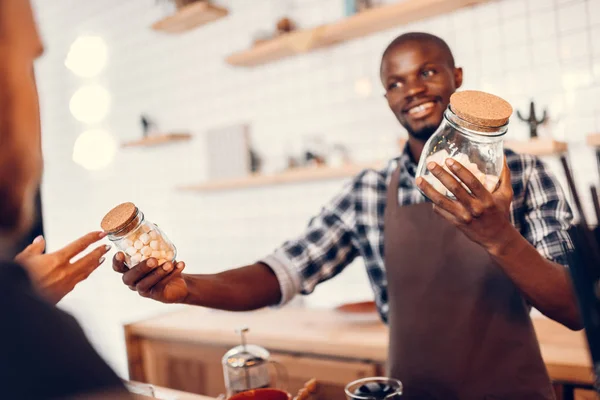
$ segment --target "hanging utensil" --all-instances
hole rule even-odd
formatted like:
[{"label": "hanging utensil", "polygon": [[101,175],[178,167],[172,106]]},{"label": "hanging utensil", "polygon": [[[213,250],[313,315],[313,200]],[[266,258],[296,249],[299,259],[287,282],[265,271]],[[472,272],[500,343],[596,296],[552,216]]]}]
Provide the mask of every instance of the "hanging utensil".
[{"label": "hanging utensil", "polygon": [[598,148],[595,150],[596,156],[597,164],[599,176],[600,176],[600,148]]},{"label": "hanging utensil", "polygon": [[563,153],[560,158],[574,202],[577,210],[580,216],[580,223],[573,228],[576,229],[580,232],[581,240],[586,242],[590,252],[600,259],[600,245],[596,237],[596,233],[591,230],[588,224],[574,180],[572,173],[565,155]]},{"label": "hanging utensil", "polygon": [[560,157],[561,163],[563,167],[569,188],[571,193],[578,213],[580,217],[580,221],[583,225],[587,227],[588,225],[582,205],[574,180],[568,161],[565,155],[563,153]]},{"label": "hanging utensil", "polygon": [[596,226],[592,230],[598,247],[600,250],[600,200],[597,190],[595,186],[591,186],[590,190],[596,216]]},{"label": "hanging utensil", "polygon": [[595,186],[591,186],[590,189],[592,199],[596,216],[597,221],[597,225],[600,225],[600,200],[598,196],[597,190]]}]

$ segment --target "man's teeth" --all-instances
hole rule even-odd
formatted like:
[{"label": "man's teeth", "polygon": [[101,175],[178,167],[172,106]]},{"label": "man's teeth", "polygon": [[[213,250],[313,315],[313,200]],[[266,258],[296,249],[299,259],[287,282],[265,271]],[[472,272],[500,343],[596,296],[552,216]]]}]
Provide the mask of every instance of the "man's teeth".
[{"label": "man's teeth", "polygon": [[414,114],[422,112],[431,107],[432,107],[433,104],[430,102],[413,107],[409,111],[410,114]]}]

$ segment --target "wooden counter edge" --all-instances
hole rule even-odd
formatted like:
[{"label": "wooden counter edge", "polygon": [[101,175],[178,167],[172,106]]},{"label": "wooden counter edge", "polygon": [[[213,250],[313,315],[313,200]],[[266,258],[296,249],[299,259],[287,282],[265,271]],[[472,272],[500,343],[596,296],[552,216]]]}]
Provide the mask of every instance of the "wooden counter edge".
[{"label": "wooden counter edge", "polygon": [[[252,343],[266,348],[270,351],[289,354],[300,354],[321,357],[325,356],[332,359],[370,362],[382,364],[387,361],[387,349],[381,352],[381,346],[364,344],[359,347],[354,346],[353,350],[350,354],[347,349],[349,344],[330,343],[323,345],[317,344],[310,340],[298,340],[298,338],[291,342],[288,338],[280,339],[275,336],[271,338],[254,336]],[[204,331],[200,333],[195,333],[193,338],[190,338],[187,332],[176,332],[167,328],[154,328],[150,331],[146,329],[137,329],[133,326],[126,326],[126,341],[133,346],[132,353],[127,355],[133,357],[130,367],[136,368],[136,360],[141,360],[141,353],[134,348],[139,347],[139,338],[172,342],[208,345],[218,345],[229,347],[237,345],[232,335],[224,335],[218,329]]]}]

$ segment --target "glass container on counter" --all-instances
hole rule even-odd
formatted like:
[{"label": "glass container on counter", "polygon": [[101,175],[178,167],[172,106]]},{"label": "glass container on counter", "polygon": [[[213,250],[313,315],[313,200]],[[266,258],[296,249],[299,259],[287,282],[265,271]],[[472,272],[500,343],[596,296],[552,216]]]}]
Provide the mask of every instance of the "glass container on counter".
[{"label": "glass container on counter", "polygon": [[498,186],[504,163],[504,153],[503,138],[507,131],[509,117],[512,113],[512,108],[509,103],[499,97],[487,93],[476,91],[464,91],[454,93],[451,97],[449,107],[445,110],[442,122],[438,128],[425,144],[418,166],[416,176],[422,177],[438,191],[451,198],[455,197],[426,167],[432,160],[452,174],[446,164],[446,159],[451,158],[457,161],[473,173],[488,191],[493,192]]},{"label": "glass container on counter", "polygon": [[403,389],[402,383],[398,380],[392,378],[382,377],[370,377],[357,380],[350,383],[345,387],[345,392],[347,400],[389,400],[400,399]]},{"label": "glass container on counter", "polygon": [[222,362],[225,384],[228,397],[253,389],[262,389],[272,387],[269,365],[273,365],[276,369],[278,378],[287,378],[287,374],[284,368],[280,364],[269,360],[271,354],[264,348],[259,346],[246,343],[245,334],[250,330],[245,327],[237,331],[241,336],[241,340],[242,344],[231,349],[222,357]]},{"label": "glass container on counter", "polygon": [[136,207],[133,203],[129,202],[118,205],[106,214],[101,223],[101,227],[108,235],[109,240],[115,244],[117,248],[125,254],[125,258],[126,264],[130,267],[137,265],[140,262],[152,257],[158,260],[159,266],[168,261],[174,261],[177,254],[176,248],[164,233],[153,223],[145,219],[143,212]]}]

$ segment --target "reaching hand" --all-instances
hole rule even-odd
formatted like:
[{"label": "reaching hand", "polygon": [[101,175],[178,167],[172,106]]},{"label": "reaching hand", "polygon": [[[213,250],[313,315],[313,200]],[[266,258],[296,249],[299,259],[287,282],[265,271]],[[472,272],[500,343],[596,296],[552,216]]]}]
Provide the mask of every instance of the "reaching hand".
[{"label": "reaching hand", "polygon": [[92,232],[85,235],[59,250],[48,254],[43,254],[46,243],[42,236],[37,237],[31,244],[14,258],[19,263],[26,269],[34,283],[45,297],[53,303],[57,303],[79,283],[85,279],[105,261],[104,255],[110,250],[110,245],[101,245],[75,262],[70,262],[73,258],[85,251],[88,247],[106,236],[104,232]]}]

